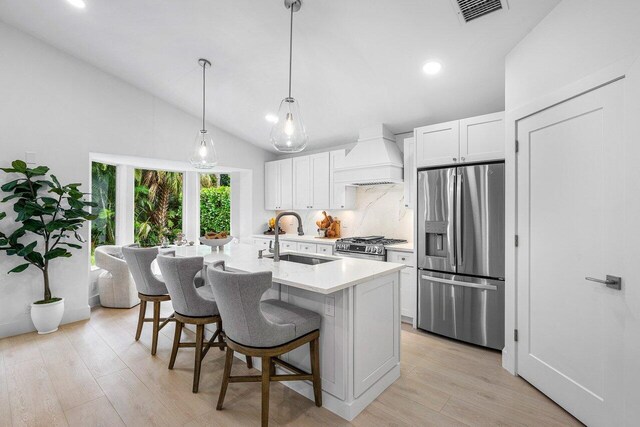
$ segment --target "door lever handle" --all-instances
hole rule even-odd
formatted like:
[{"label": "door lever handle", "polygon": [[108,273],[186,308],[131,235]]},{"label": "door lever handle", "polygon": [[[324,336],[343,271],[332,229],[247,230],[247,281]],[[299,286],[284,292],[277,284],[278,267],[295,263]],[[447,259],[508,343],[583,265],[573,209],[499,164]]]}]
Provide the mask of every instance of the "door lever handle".
[{"label": "door lever handle", "polygon": [[603,280],[591,277],[585,277],[586,280],[603,284],[610,288],[618,290],[621,290],[622,285],[622,281],[621,277],[615,276],[607,275],[605,280]]}]

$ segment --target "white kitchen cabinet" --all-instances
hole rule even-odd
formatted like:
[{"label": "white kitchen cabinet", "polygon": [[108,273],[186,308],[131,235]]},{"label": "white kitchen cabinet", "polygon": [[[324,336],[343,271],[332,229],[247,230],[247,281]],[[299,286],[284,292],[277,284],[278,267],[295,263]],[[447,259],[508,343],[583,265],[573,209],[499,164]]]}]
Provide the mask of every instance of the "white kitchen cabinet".
[{"label": "white kitchen cabinet", "polygon": [[504,111],[491,114],[417,128],[415,129],[416,161],[417,167],[425,167],[504,159],[505,144],[504,131]]},{"label": "white kitchen cabinet", "polygon": [[351,209],[355,208],[356,196],[356,188],[357,187],[343,184],[336,184],[334,181],[334,169],[341,167],[346,155],[346,150],[342,149],[329,152],[330,158],[330,209]]},{"label": "white kitchen cabinet", "polygon": [[404,199],[405,207],[409,208],[413,208],[413,205],[415,196],[414,194],[416,190],[415,184],[416,178],[415,149],[416,149],[415,142],[415,137],[411,137],[404,140]]},{"label": "white kitchen cabinet", "polygon": [[387,260],[390,262],[405,264],[407,267],[400,271],[400,281],[401,314],[404,321],[413,321],[416,315],[417,299],[417,281],[413,253],[406,252],[387,250]]},{"label": "white kitchen cabinet", "polygon": [[311,199],[310,164],[310,160],[309,156],[302,156],[300,157],[296,157],[292,159],[293,173],[293,209],[309,209]]},{"label": "white kitchen cabinet", "polygon": [[297,244],[297,250],[298,252],[307,253],[317,253],[318,249],[316,244],[308,243],[303,243],[301,242]]},{"label": "white kitchen cabinet", "polygon": [[460,160],[463,162],[472,162],[503,159],[505,151],[505,143],[504,112],[499,112],[491,114],[460,120]]},{"label": "white kitchen cabinet", "polygon": [[284,159],[265,163],[265,210],[280,210],[291,209],[293,206],[293,189],[292,168],[293,166],[292,159]]},{"label": "white kitchen cabinet", "polygon": [[253,241],[253,245],[258,247],[258,249],[267,249],[269,248],[269,244],[272,239],[266,238],[254,238]]},{"label": "white kitchen cabinet", "polygon": [[332,255],[333,253],[333,245],[329,244],[316,244],[317,249],[316,253],[327,255]]},{"label": "white kitchen cabinet", "polygon": [[282,251],[286,250],[291,251],[296,251],[297,249],[297,244],[296,242],[286,241],[280,241],[280,250]]},{"label": "white kitchen cabinet", "polygon": [[293,209],[324,209],[328,208],[330,203],[329,166],[329,152],[293,158]]},{"label": "white kitchen cabinet", "polygon": [[416,154],[416,162],[418,167],[433,166],[455,163],[459,161],[459,120],[417,128],[415,128],[415,135],[417,147]]},{"label": "white kitchen cabinet", "polygon": [[330,176],[329,171],[329,152],[317,154],[309,156],[311,169],[310,174],[311,175],[312,189],[310,209],[324,209],[330,205],[330,195],[329,180]]}]

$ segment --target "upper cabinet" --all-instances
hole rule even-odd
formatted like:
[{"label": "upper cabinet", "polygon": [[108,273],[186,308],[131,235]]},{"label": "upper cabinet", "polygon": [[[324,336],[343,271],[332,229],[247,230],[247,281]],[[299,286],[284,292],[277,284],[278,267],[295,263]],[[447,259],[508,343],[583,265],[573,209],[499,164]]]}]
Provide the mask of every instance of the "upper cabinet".
[{"label": "upper cabinet", "polygon": [[330,158],[330,209],[352,209],[355,207],[356,193],[356,187],[343,184],[336,184],[334,181],[334,169],[342,166],[347,151],[343,149],[329,152]]},{"label": "upper cabinet", "polygon": [[504,112],[500,112],[491,114],[460,120],[460,159],[464,162],[473,162],[500,159],[504,159],[505,146]]},{"label": "upper cabinet", "polygon": [[265,163],[265,210],[279,210],[292,209],[293,205],[293,194],[292,171],[293,164],[292,159],[284,159]]},{"label": "upper cabinet", "polygon": [[416,190],[415,184],[416,178],[416,165],[415,161],[416,153],[415,137],[411,137],[404,140],[404,199],[405,207],[409,208],[413,208],[413,201],[415,197],[414,194]]},{"label": "upper cabinet", "polygon": [[433,166],[457,162],[459,157],[459,120],[450,122],[422,127],[415,129],[415,135],[417,147],[416,156],[416,161],[418,166]]},{"label": "upper cabinet", "polygon": [[504,111],[487,115],[422,127],[415,129],[416,157],[416,167],[423,167],[504,159]]},{"label": "upper cabinet", "polygon": [[327,152],[306,156],[296,157],[292,159],[293,163],[293,209],[326,209],[330,202],[330,176],[329,153]]}]

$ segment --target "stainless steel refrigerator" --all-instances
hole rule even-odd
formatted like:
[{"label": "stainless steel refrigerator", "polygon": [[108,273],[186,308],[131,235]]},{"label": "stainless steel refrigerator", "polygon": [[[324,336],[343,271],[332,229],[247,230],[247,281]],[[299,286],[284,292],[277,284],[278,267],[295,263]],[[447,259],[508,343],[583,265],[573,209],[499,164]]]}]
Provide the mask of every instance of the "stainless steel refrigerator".
[{"label": "stainless steel refrigerator", "polygon": [[500,349],[504,348],[504,265],[505,247],[504,163],[483,164],[418,171],[418,328],[453,338],[491,348]]}]

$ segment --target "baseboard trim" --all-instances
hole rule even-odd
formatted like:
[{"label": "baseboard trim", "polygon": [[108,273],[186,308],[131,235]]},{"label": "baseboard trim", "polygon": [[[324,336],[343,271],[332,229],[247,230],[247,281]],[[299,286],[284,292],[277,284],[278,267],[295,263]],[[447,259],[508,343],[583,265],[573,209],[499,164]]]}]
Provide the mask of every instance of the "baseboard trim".
[{"label": "baseboard trim", "polygon": [[100,305],[100,297],[99,295],[95,295],[89,298],[89,307],[92,308],[96,307]]},{"label": "baseboard trim", "polygon": [[[29,314],[24,314],[15,321],[3,324],[0,324],[0,338],[4,338],[27,333],[35,331],[35,328],[32,322]],[[90,315],[90,306],[88,304],[87,306],[73,309],[66,309],[61,324],[73,323],[77,321],[89,319]]]}]

